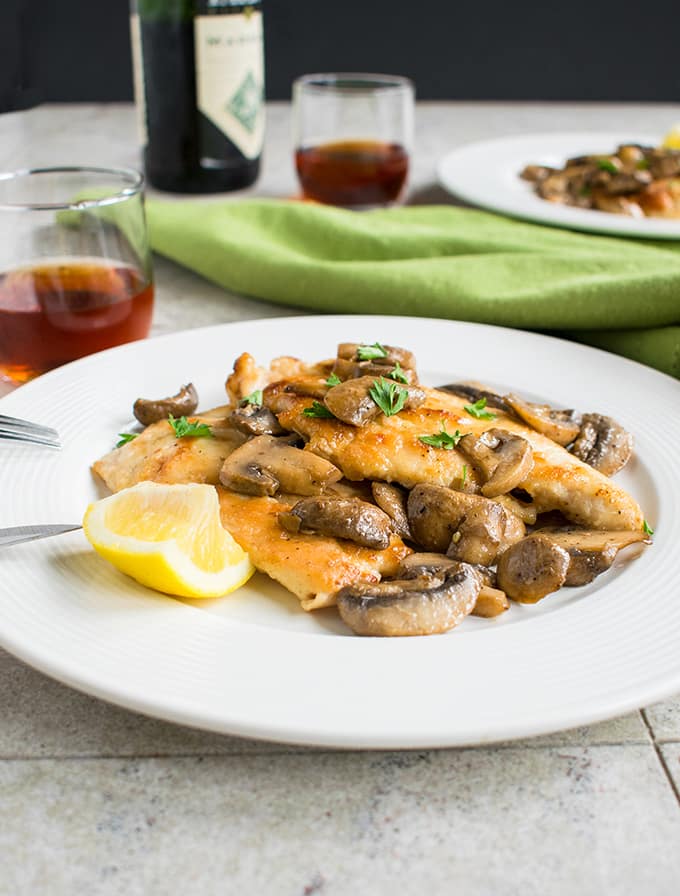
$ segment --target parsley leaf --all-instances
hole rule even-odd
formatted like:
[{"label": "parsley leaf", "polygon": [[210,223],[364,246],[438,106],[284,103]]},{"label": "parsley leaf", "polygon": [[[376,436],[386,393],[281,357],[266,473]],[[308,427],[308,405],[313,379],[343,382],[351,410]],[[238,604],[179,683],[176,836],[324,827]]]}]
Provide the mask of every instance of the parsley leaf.
[{"label": "parsley leaf", "polygon": [[597,159],[597,164],[598,168],[611,174],[617,174],[619,171],[618,167],[609,159],[605,158]]},{"label": "parsley leaf", "polygon": [[117,443],[115,447],[118,448],[128,443],[136,438],[138,434],[130,433],[118,433],[120,439]]},{"label": "parsley leaf", "polygon": [[647,158],[643,158],[638,160],[635,166],[637,170],[645,170],[649,169],[649,162]]},{"label": "parsley leaf", "polygon": [[380,343],[376,342],[371,345],[359,345],[357,349],[357,356],[360,361],[364,361],[373,360],[381,358],[385,358],[389,355],[387,351]]},{"label": "parsley leaf", "polygon": [[420,436],[419,440],[423,443],[429,446],[446,450],[452,450],[458,443],[462,435],[457,428],[453,435],[447,432],[443,423],[439,434]]},{"label": "parsley leaf", "polygon": [[343,381],[339,378],[333,371],[326,380],[326,386],[333,387],[338,385]]},{"label": "parsley leaf", "polygon": [[485,410],[487,403],[487,399],[483,397],[472,404],[468,405],[464,405],[464,410],[473,417],[477,419],[484,419],[486,420],[495,419],[497,415],[491,412]]},{"label": "parsley leaf", "polygon": [[466,484],[467,478],[468,469],[467,464],[464,464],[462,470],[461,482],[461,486],[464,486]]},{"label": "parsley leaf", "polygon": [[403,409],[409,396],[408,390],[400,387],[396,382],[380,377],[380,379],[375,381],[369,390],[369,395],[384,414],[389,417],[396,414]]},{"label": "parsley leaf", "polygon": [[643,519],[643,530],[645,534],[649,536],[653,536],[654,534],[654,528],[650,527],[647,521]]},{"label": "parsley leaf", "polygon": [[403,369],[398,361],[396,361],[394,368],[390,371],[389,376],[391,379],[395,380],[400,383],[404,384],[408,384],[408,380],[405,374]]},{"label": "parsley leaf", "polygon": [[182,416],[178,419],[174,418],[171,413],[168,417],[168,421],[174,431],[175,438],[194,437],[213,437],[212,431],[208,425],[204,423],[191,422],[187,420],[186,416]]},{"label": "parsley leaf", "polygon": [[315,400],[310,407],[304,408],[302,412],[304,416],[316,418],[334,418],[335,416],[325,405],[320,402]]},{"label": "parsley leaf", "polygon": [[243,398],[240,402],[242,406],[247,405],[262,405],[263,401],[263,393],[261,389],[257,389],[259,390],[255,390],[248,395]]}]

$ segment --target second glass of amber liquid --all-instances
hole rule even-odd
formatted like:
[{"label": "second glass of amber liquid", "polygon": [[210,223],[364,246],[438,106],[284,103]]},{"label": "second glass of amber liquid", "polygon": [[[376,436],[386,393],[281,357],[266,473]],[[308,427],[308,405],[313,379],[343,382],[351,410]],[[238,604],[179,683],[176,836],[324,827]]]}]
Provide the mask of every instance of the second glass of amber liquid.
[{"label": "second glass of amber liquid", "polygon": [[403,77],[374,74],[308,74],[295,81],[293,88],[295,164],[305,199],[355,209],[364,209],[391,206],[404,200],[413,135],[414,90],[412,82]]},{"label": "second glass of amber liquid", "polygon": [[72,167],[0,172],[0,381],[18,385],[50,369],[83,356],[146,336],[152,323],[153,287],[143,201],[143,179],[136,170]]}]

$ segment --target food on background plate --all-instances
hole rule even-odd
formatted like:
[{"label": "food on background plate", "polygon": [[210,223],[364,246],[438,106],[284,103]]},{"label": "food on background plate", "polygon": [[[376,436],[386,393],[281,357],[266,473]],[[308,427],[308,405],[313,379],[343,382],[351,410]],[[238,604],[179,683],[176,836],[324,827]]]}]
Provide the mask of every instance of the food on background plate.
[{"label": "food on background plate", "polygon": [[306,611],[334,605],[351,630],[364,635],[413,635],[446,632],[470,614],[490,618],[508,610],[510,600],[531,604],[560,588],[586,584],[611,566],[619,550],[648,541],[651,532],[636,501],[609,477],[623,467],[632,454],[632,437],[611,417],[534,403],[512,394],[501,395],[476,383],[454,383],[430,389],[419,382],[415,357],[405,349],[378,344],[340,343],[336,358],[311,364],[285,356],[264,369],[246,352],[238,358],[226,383],[229,404],[206,412],[157,420],[137,434],[123,434],[119,446],[92,466],[114,493],[148,481],[167,484],[203,483],[215,490],[223,525],[257,568],[295,594]]},{"label": "food on background plate", "polygon": [[554,203],[636,217],[680,218],[680,144],[669,141],[671,145],[653,147],[636,144],[621,144],[614,153],[578,156],[567,160],[563,167],[557,168],[539,164],[528,164],[519,176],[532,183],[538,197]]}]

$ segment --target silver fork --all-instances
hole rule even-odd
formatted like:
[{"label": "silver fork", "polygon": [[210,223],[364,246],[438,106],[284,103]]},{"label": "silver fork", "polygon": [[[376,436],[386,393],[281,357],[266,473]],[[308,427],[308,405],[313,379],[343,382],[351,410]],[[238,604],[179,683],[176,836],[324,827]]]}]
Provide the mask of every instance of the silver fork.
[{"label": "silver fork", "polygon": [[28,442],[58,449],[62,447],[57,431],[49,427],[5,415],[0,414],[0,440],[7,440]]}]

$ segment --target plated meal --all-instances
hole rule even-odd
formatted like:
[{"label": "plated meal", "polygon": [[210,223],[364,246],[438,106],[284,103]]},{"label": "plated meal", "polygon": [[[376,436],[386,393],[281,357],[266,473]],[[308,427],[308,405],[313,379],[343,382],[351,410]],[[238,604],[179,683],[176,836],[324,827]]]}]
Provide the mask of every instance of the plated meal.
[{"label": "plated meal", "polygon": [[585,209],[590,209],[639,218],[650,217],[675,219],[680,218],[680,149],[627,143],[618,146],[613,153],[580,155],[570,158],[560,167],[529,163],[520,173],[520,177],[532,183],[538,196],[549,202]]},{"label": "plated meal", "polygon": [[[477,383],[452,383],[429,389],[419,382],[415,357],[407,349],[378,343],[340,343],[335,358],[314,363],[283,356],[264,369],[246,352],[237,359],[226,383],[227,404],[198,413],[198,395],[190,385],[168,400],[139,399],[133,410],[144,431],[122,435],[119,446],[93,464],[93,470],[115,494],[147,483],[206,486],[218,498],[221,522],[258,571],[266,573],[298,597],[305,611],[335,606],[350,629],[361,635],[423,635],[449,631],[469,614],[491,617],[504,613],[512,601],[534,603],[562,588],[586,584],[608,569],[621,549],[650,542],[651,531],[636,500],[610,478],[628,462],[633,450],[631,436],[617,422],[599,412],[578,413],[531,402],[513,394],[501,395]],[[207,528],[205,538],[212,544],[217,535]]]}]

